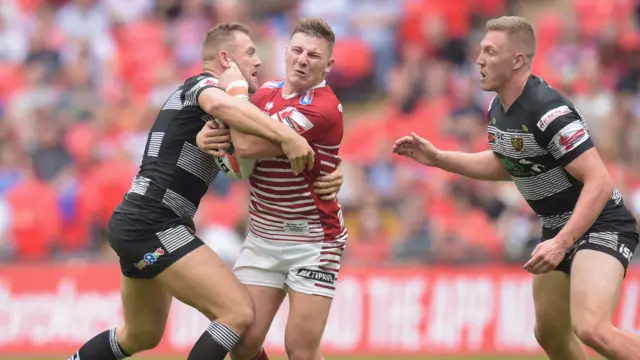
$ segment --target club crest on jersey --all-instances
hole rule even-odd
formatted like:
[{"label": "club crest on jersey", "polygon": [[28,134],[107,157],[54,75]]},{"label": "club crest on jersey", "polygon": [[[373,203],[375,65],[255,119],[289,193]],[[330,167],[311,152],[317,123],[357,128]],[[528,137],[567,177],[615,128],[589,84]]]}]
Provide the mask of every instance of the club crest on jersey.
[{"label": "club crest on jersey", "polygon": [[307,105],[311,104],[313,99],[314,91],[313,89],[310,90],[306,92],[305,92],[303,96],[301,96],[300,100],[300,104],[303,105]]},{"label": "club crest on jersey", "polygon": [[514,150],[518,152],[522,151],[524,147],[524,142],[523,137],[519,136],[512,136],[510,140],[511,140],[511,144]]}]

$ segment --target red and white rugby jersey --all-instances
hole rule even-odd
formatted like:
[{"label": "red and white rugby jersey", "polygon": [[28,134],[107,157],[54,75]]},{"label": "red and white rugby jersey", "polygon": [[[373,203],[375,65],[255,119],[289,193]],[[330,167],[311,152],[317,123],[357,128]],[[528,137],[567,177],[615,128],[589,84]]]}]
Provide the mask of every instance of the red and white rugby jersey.
[{"label": "red and white rugby jersey", "polygon": [[321,200],[314,192],[313,183],[318,176],[329,174],[335,170],[338,164],[338,153],[343,134],[342,106],[333,92],[324,82],[304,93],[285,96],[281,93],[284,82],[271,81],[264,84],[252,97],[252,103],[274,118],[289,126],[306,138],[316,153],[314,169],[294,176],[288,160],[285,156],[259,160],[250,179],[251,184],[250,217],[250,231],[258,237],[275,241],[320,242],[346,241],[347,235],[338,200],[328,201]]}]

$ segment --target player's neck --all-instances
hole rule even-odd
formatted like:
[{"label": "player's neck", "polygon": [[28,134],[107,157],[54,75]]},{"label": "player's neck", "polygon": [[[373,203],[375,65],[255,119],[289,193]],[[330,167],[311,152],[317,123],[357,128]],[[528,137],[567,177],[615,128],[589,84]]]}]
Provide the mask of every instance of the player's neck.
[{"label": "player's neck", "polygon": [[496,91],[500,99],[501,104],[504,112],[507,112],[509,109],[522,93],[532,72],[528,71],[523,73],[516,76],[502,88]]},{"label": "player's neck", "polygon": [[213,76],[217,79],[219,79],[223,71],[218,70],[213,67],[209,67],[205,66],[203,69],[203,73],[211,74]]}]

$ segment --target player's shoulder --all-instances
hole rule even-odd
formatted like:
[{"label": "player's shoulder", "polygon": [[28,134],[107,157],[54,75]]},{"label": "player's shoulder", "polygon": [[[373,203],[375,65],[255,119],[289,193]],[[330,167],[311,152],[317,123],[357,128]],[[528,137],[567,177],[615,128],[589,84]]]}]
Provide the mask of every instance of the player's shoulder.
[{"label": "player's shoulder", "polygon": [[525,97],[523,99],[528,108],[532,111],[539,112],[551,109],[560,106],[567,106],[569,109],[574,107],[571,101],[567,98],[559,91],[548,84],[543,78],[536,76],[531,76],[526,85]]},{"label": "player's shoulder", "polygon": [[218,86],[218,79],[212,75],[207,73],[203,73],[198,75],[193,76],[185,80],[183,84],[183,88],[189,90],[194,88],[198,88],[208,86]]},{"label": "player's shoulder", "polygon": [[342,119],[342,104],[331,88],[324,82],[300,95],[299,107],[308,107],[314,109],[329,119]]},{"label": "player's shoulder", "polygon": [[532,77],[534,82],[532,87],[528,93],[527,103],[527,107],[538,128],[543,131],[547,128],[550,123],[559,118],[565,116],[569,116],[573,119],[581,116],[571,101],[559,91],[548,84],[540,77]]}]

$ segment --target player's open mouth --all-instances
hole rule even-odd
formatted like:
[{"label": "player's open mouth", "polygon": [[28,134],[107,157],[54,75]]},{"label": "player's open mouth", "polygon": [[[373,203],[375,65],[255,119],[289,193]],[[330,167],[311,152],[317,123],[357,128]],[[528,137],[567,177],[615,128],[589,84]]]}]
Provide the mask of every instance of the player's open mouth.
[{"label": "player's open mouth", "polygon": [[257,70],[253,72],[251,74],[252,77],[257,77],[258,71]]},{"label": "player's open mouth", "polygon": [[482,72],[480,72],[481,79],[485,79],[486,77],[486,75]]},{"label": "player's open mouth", "polygon": [[299,75],[303,75],[302,76],[306,75],[306,73],[304,71],[300,70],[294,70],[295,73]]}]

